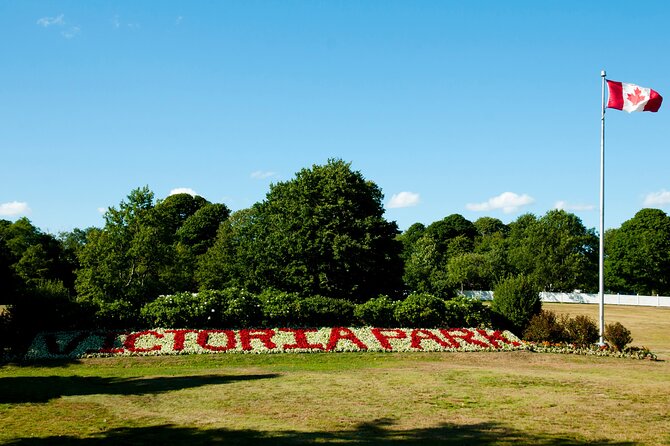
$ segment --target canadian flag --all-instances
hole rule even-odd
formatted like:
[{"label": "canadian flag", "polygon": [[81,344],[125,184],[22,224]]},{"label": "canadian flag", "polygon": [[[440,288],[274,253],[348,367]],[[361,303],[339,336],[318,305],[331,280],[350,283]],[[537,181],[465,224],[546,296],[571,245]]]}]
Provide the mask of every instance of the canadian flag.
[{"label": "canadian flag", "polygon": [[607,80],[609,95],[607,107],[629,112],[639,112],[644,111],[657,112],[661,106],[662,98],[656,91],[633,84]]}]

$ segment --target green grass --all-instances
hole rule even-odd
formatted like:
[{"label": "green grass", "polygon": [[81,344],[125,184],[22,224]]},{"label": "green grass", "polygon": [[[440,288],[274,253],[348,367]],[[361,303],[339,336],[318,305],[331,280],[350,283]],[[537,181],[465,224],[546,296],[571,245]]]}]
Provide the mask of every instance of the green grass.
[{"label": "green grass", "polygon": [[203,356],[89,359],[65,364],[7,365],[0,369],[0,443],[21,445],[76,444],[258,444],[262,445],[324,443],[367,444],[576,444],[663,444],[669,440],[667,427],[670,422],[670,370],[668,363],[617,359],[511,352],[501,353],[364,354],[207,355]]},{"label": "green grass", "polygon": [[[10,364],[0,367],[0,444],[23,445],[160,445],[164,444],[221,445],[347,444],[352,445],[449,445],[472,444],[495,445],[529,444],[542,445],[629,444],[670,444],[670,363],[523,352],[492,353],[364,353],[247,355],[243,354],[155,357],[104,358],[32,364]],[[658,323],[655,313],[628,307],[619,320],[633,331],[633,337],[648,336],[649,343],[667,350],[670,340],[662,329],[649,336],[645,323]],[[561,307],[575,316],[586,305]]]}]

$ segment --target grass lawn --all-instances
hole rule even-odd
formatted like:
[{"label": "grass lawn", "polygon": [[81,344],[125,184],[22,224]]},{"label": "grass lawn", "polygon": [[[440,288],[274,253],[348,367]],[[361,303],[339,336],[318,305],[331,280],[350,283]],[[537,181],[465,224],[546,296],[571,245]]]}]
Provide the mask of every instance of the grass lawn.
[{"label": "grass lawn", "polygon": [[[0,367],[0,444],[25,445],[152,445],[175,444],[198,445],[269,445],[334,443],[360,445],[453,445],[468,444],[501,445],[670,444],[670,363],[523,352],[487,353],[343,353],[255,355],[233,354],[89,359],[64,363],[10,364]],[[627,307],[619,320],[633,331],[633,337],[668,351],[669,337],[664,330],[645,331],[646,320],[657,324],[656,316],[645,309]],[[587,305],[561,305],[574,316]]]}]

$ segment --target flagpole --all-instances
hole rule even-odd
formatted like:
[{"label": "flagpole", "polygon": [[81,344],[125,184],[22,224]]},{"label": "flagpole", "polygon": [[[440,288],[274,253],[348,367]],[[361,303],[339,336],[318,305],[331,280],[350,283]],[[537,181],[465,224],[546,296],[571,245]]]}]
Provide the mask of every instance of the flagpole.
[{"label": "flagpole", "polygon": [[599,341],[599,345],[604,346],[604,183],[604,160],[605,156],[604,151],[605,127],[605,94],[606,70],[601,70],[602,86],[601,128],[600,155],[600,213],[599,255]]}]

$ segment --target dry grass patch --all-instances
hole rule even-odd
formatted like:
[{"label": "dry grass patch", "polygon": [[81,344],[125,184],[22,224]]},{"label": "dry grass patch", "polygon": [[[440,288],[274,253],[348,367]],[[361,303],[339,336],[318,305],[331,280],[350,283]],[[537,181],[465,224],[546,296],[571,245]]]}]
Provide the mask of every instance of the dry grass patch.
[{"label": "dry grass patch", "polygon": [[[631,331],[633,339],[633,345],[648,348],[662,359],[670,359],[670,308],[660,307],[605,305],[605,324],[619,322]],[[599,310],[598,305],[586,304],[575,304],[543,303],[543,309],[551,310],[558,314],[570,314],[571,316],[586,315],[592,318],[598,323],[599,317]]]}]

